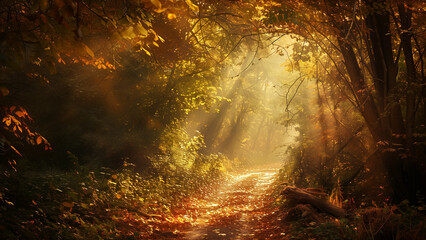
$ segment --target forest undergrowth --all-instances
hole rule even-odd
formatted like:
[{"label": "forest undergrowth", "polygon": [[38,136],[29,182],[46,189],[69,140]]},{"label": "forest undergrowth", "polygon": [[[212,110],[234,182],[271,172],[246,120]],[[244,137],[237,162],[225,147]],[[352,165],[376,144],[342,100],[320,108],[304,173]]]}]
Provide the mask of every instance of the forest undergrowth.
[{"label": "forest undergrowth", "polygon": [[177,235],[169,230],[174,225],[184,225],[189,221],[175,215],[178,208],[183,217],[182,202],[192,196],[206,194],[211,185],[220,182],[225,176],[222,161],[213,166],[207,161],[205,165],[192,168],[175,175],[153,174],[142,174],[135,171],[134,166],[126,163],[122,168],[115,170],[107,168],[101,168],[94,170],[81,166],[70,172],[53,171],[40,173],[28,170],[19,174],[12,174],[8,177],[1,176],[3,191],[1,196],[0,219],[0,234],[3,239],[154,239],[163,239]]},{"label": "forest undergrowth", "polygon": [[[317,188],[300,188],[310,191],[320,191],[321,198],[325,201],[331,201],[334,205],[342,207],[346,212],[345,216],[337,218],[320,211],[314,207],[301,201],[293,201],[283,197],[282,192],[289,184],[289,179],[284,167],[280,172],[273,186],[273,192],[269,197],[270,207],[275,210],[269,215],[262,220],[264,226],[281,226],[265,230],[270,239],[325,239],[329,240],[352,239],[360,240],[363,239],[381,239],[385,240],[389,239],[408,240],[416,239],[421,240],[426,236],[426,204],[423,199],[419,196],[420,200],[416,203],[411,203],[407,200],[397,203],[385,202],[377,202],[363,195],[362,197],[347,199],[349,194],[344,192],[340,196],[340,202],[333,202],[334,194],[327,194]],[[343,196],[347,196],[346,200]]]}]

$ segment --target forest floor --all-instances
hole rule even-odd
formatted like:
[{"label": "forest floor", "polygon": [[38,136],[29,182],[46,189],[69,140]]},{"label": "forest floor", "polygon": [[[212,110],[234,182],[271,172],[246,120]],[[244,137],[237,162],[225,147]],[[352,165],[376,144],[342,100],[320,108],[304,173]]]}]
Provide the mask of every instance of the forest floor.
[{"label": "forest floor", "polygon": [[[173,183],[171,179],[156,178],[146,179],[127,171],[114,172],[105,168],[102,172],[71,173],[52,175],[45,174],[32,176],[25,174],[19,178],[7,178],[3,185],[9,189],[6,193],[7,205],[0,205],[0,239],[117,239],[128,240],[151,239],[275,239],[365,239],[373,237],[377,239],[394,239],[388,236],[409,236],[401,239],[426,239],[425,216],[426,205],[410,206],[407,201],[397,205],[390,205],[382,208],[374,207],[353,210],[348,217],[337,219],[323,213],[309,212],[305,214],[307,207],[291,207],[279,194],[281,185],[277,182],[279,166],[265,166],[230,172],[228,176],[218,178],[215,183],[199,187],[190,179],[183,182],[191,186]],[[184,190],[192,186],[191,192]]]},{"label": "forest floor", "polygon": [[101,172],[89,172],[85,169],[80,172],[34,175],[28,173],[19,178],[7,178],[4,186],[9,189],[4,198],[8,201],[6,205],[0,205],[0,239],[162,239],[283,239],[283,227],[277,205],[271,194],[274,190],[275,180],[280,166],[264,166],[255,168],[235,170],[218,179],[213,183],[199,188],[193,180],[189,180],[184,184],[194,184],[194,190],[185,191],[189,186],[184,187],[179,183],[172,183],[173,179],[146,179],[127,170],[116,172],[106,169]]},{"label": "forest floor", "polygon": [[182,218],[186,224],[180,225],[175,225],[175,238],[182,239],[277,239],[280,233],[277,225],[270,222],[277,219],[275,215],[278,210],[271,207],[269,195],[272,190],[271,187],[279,168],[267,167],[244,170],[232,173],[226,181],[219,185],[204,197],[191,198],[182,206],[185,214],[177,217],[178,219]]}]

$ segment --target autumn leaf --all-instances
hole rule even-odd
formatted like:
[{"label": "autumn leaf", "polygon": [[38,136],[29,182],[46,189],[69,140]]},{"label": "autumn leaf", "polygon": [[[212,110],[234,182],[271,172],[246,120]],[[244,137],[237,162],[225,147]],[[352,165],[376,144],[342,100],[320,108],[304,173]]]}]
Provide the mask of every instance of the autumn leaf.
[{"label": "autumn leaf", "polygon": [[151,56],[151,53],[149,51],[142,47],[141,50],[143,50],[147,55]]},{"label": "autumn leaf", "polygon": [[167,14],[168,19],[171,19],[169,20],[174,19],[176,18],[176,14],[172,13],[168,13],[168,16]]},{"label": "autumn leaf", "polygon": [[23,118],[24,116],[25,118],[25,114],[24,113],[20,111],[16,111],[15,114],[16,115],[19,117]]},{"label": "autumn leaf", "polygon": [[5,126],[10,126],[12,121],[11,122],[11,118],[10,117],[7,117],[3,118],[3,122],[7,125]]},{"label": "autumn leaf", "polygon": [[131,26],[126,29],[126,30],[122,32],[122,36],[126,39],[131,39],[136,37],[136,35],[135,35],[133,26]]},{"label": "autumn leaf", "polygon": [[185,1],[191,10],[196,11],[194,12],[199,12],[199,10],[198,6],[191,2],[193,1],[190,0],[185,0]]},{"label": "autumn leaf", "polygon": [[86,53],[93,58],[95,57],[94,53],[86,44],[82,43],[82,45]]},{"label": "autumn leaf", "polygon": [[154,12],[159,13],[165,12],[167,9],[168,8],[158,8],[160,9],[155,9]]},{"label": "autumn leaf", "polygon": [[137,26],[137,28],[136,28],[140,35],[143,35],[144,37],[148,35],[148,31],[143,27],[141,23],[138,23]]},{"label": "autumn leaf", "polygon": [[89,207],[89,205],[84,203],[80,203],[80,206],[85,209],[88,209]]},{"label": "autumn leaf", "polygon": [[10,144],[10,148],[15,151],[18,155],[22,157],[21,153],[14,147],[11,145]]},{"label": "autumn leaf", "polygon": [[157,8],[161,8],[162,6],[161,2],[158,0],[151,0],[151,3]]},{"label": "autumn leaf", "polygon": [[40,145],[43,141],[42,137],[40,136],[38,137],[37,137],[36,141],[37,145]]},{"label": "autumn leaf", "polygon": [[159,39],[161,42],[165,42],[165,41],[161,36],[157,35]]},{"label": "autumn leaf", "polygon": [[74,204],[73,202],[63,202],[62,204],[64,207],[71,208],[75,205]]}]

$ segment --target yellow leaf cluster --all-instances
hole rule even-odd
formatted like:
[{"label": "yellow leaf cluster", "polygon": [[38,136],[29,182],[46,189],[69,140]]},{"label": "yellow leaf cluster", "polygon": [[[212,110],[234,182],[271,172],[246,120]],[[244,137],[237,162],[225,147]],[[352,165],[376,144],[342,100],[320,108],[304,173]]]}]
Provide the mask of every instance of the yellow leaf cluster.
[{"label": "yellow leaf cluster", "polygon": [[188,5],[190,9],[196,12],[199,12],[199,7],[193,3],[192,2],[191,0],[185,0],[186,4]]}]

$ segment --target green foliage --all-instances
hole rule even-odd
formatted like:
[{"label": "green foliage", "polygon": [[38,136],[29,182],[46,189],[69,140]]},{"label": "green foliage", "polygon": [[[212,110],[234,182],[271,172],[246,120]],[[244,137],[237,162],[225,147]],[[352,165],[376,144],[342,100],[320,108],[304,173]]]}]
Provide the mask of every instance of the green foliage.
[{"label": "green foliage", "polygon": [[[5,26],[0,33],[0,64],[2,68],[0,80],[1,97],[8,95],[0,114],[7,114],[12,106],[24,106],[35,120],[34,128],[43,135],[32,136],[32,141],[51,143],[53,151],[48,153],[32,149],[22,154],[38,166],[69,168],[74,164],[67,159],[68,151],[76,155],[80,164],[90,163],[100,166],[119,167],[124,159],[136,164],[142,169],[150,165],[148,157],[156,154],[157,146],[154,142],[160,138],[167,126],[183,120],[195,109],[210,110],[218,99],[216,86],[220,80],[223,67],[226,59],[237,55],[241,44],[246,43],[245,39],[230,33],[230,18],[234,22],[240,18],[231,16],[225,19],[197,18],[200,3],[167,1],[118,2],[90,1],[36,1],[26,4],[7,0],[1,5],[0,22]],[[226,5],[211,3],[202,14],[215,14],[224,8],[238,9],[232,4]],[[13,129],[16,124],[10,117],[2,119],[2,124]],[[25,131],[22,126],[17,126],[15,133]]]},{"label": "green foliage", "polygon": [[161,136],[159,146],[162,153],[153,157],[151,161],[153,167],[152,171],[163,178],[174,177],[184,180],[188,187],[192,185],[196,187],[203,185],[213,179],[217,179],[225,172],[228,167],[231,167],[231,163],[224,155],[216,154],[205,155],[199,152],[205,145],[201,134],[190,137],[185,130],[177,126],[171,127],[172,126],[165,128],[165,133]]},{"label": "green foliage", "polygon": [[124,168],[117,170],[103,168],[92,171],[85,167],[79,167],[78,171],[65,173],[61,172],[28,173],[8,178],[2,177],[3,186],[9,189],[0,196],[9,203],[0,202],[0,235],[8,239],[24,238],[41,239],[119,239],[129,237],[138,239],[148,237],[155,232],[155,227],[165,219],[173,216],[171,211],[179,207],[183,200],[194,194],[201,194],[210,182],[220,179],[220,171],[215,171],[214,179],[212,174],[203,174],[199,171],[195,171],[194,174],[186,173],[165,176],[151,175],[142,175],[136,172],[132,164],[125,164]]}]

